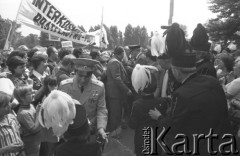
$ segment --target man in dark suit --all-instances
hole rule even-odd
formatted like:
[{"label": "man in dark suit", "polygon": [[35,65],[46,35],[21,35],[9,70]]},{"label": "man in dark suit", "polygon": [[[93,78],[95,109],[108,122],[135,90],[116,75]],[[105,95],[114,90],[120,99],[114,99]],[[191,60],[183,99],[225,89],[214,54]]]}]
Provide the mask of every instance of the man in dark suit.
[{"label": "man in dark suit", "polygon": [[130,50],[131,56],[134,61],[134,65],[138,64],[143,65],[147,65],[147,60],[145,55],[141,50],[141,49],[140,45],[132,45],[128,46]]},{"label": "man in dark suit", "polygon": [[124,48],[122,47],[116,47],[114,51],[114,55],[109,61],[107,65],[107,69],[106,74],[107,75],[106,92],[108,104],[107,105],[109,113],[109,117],[108,126],[109,131],[112,132],[113,136],[118,136],[118,130],[121,129],[122,110],[123,108],[124,102],[126,102],[127,95],[132,95],[132,93],[128,85],[129,83],[126,70],[124,68],[121,61],[122,61],[124,54]]},{"label": "man in dark suit", "polygon": [[61,81],[65,80],[69,78],[70,78],[71,74],[72,71],[73,73],[74,68],[74,64],[72,60],[73,58],[74,60],[75,56],[71,54],[64,56],[63,60],[62,61],[60,69],[59,69],[55,75],[57,78],[58,87],[60,85]]},{"label": "man in dark suit", "polygon": [[51,75],[53,70],[57,64],[56,62],[58,61],[58,53],[57,49],[53,46],[51,46],[47,48],[48,61],[46,62],[48,62],[48,66],[50,70],[51,73]]},{"label": "man in dark suit", "polygon": [[[217,151],[217,155],[221,155],[219,150],[220,144],[225,142],[227,142],[221,139],[224,134],[231,134],[230,125],[228,118],[228,111],[226,98],[223,90],[218,81],[214,78],[210,76],[196,74],[195,59],[195,54],[191,53],[187,53],[181,55],[176,58],[172,58],[172,70],[173,74],[177,81],[181,83],[180,87],[174,91],[173,96],[173,101],[166,117],[163,117],[159,111],[155,110],[151,110],[149,113],[151,117],[158,120],[160,128],[170,128],[164,139],[167,146],[169,147],[173,147],[174,143],[179,142],[176,138],[177,134],[182,134],[189,139],[189,144],[185,146],[187,146],[187,150],[183,151],[182,155],[186,155],[189,151],[191,155],[195,154],[199,152],[199,155],[211,155]],[[194,150],[195,146],[194,139],[194,134],[202,135],[202,140],[198,142],[197,150]],[[218,136],[218,139],[214,139],[213,143],[210,146],[209,144],[207,136],[212,137],[214,133]],[[166,152],[175,154],[181,151],[174,148],[170,148],[172,150]]]}]

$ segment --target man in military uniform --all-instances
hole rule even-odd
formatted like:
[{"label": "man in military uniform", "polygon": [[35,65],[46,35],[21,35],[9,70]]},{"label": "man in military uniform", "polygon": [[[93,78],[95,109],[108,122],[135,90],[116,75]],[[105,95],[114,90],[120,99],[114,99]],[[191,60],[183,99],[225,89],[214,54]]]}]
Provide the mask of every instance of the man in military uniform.
[{"label": "man in military uniform", "polygon": [[140,45],[131,45],[127,46],[129,47],[131,55],[131,57],[134,61],[134,66],[137,64],[143,65],[147,65],[147,60],[145,55],[141,50],[141,49]]},{"label": "man in military uniform", "polygon": [[107,126],[108,114],[106,107],[105,96],[105,91],[104,84],[93,77],[92,74],[95,69],[95,65],[99,63],[98,61],[90,59],[84,58],[76,58],[78,59],[73,59],[73,61],[75,65],[75,73],[76,75],[72,78],[62,81],[59,87],[60,90],[65,92],[69,94],[72,98],[78,100],[85,107],[87,116],[90,122],[91,129],[96,130],[101,135],[103,139],[107,139],[107,136],[105,132],[106,126]]}]

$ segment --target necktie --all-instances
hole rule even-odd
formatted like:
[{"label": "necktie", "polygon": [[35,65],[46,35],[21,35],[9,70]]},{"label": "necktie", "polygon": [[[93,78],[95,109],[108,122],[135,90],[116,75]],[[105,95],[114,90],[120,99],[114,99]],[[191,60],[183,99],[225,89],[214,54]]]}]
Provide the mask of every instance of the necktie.
[{"label": "necktie", "polygon": [[82,94],[84,90],[84,86],[81,86],[81,92]]}]

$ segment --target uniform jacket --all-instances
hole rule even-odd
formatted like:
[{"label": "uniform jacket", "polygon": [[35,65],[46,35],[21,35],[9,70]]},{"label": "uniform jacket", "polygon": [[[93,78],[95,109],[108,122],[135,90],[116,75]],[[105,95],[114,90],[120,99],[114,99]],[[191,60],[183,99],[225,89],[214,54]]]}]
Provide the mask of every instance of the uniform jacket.
[{"label": "uniform jacket", "polygon": [[59,85],[59,90],[66,92],[68,94],[74,99],[78,100],[85,107],[86,111],[87,117],[90,121],[93,127],[96,127],[97,129],[102,128],[106,129],[108,113],[106,108],[105,95],[105,91],[104,84],[101,82],[95,79],[91,78],[88,84],[84,87],[84,90],[81,94],[81,89],[80,89],[75,77],[73,78],[67,79],[61,82],[60,87]]},{"label": "uniform jacket", "polygon": [[[187,79],[173,94],[173,100],[172,105],[167,117],[159,120],[160,122],[160,127],[170,128],[169,132],[166,136],[167,144],[172,144],[177,142],[174,138],[176,135],[181,133],[187,135],[190,140],[190,150],[194,149],[193,148],[193,134],[205,134],[205,136],[209,134],[211,127],[214,134],[218,134],[219,137],[223,137],[223,134],[231,133],[229,120],[228,119],[228,111],[226,98],[223,90],[218,81],[214,78],[210,76],[206,76],[194,74]],[[203,140],[205,141],[199,143],[200,149],[200,155],[207,155],[207,139]],[[217,141],[222,141],[219,139],[214,143],[214,149],[216,149],[219,144]]]},{"label": "uniform jacket", "polygon": [[55,75],[57,79],[58,87],[60,84],[60,82],[66,79],[70,78],[70,73],[64,69],[62,68],[60,68]]},{"label": "uniform jacket", "polygon": [[128,86],[129,82],[128,78],[127,73],[122,64],[120,61],[113,57],[108,63],[107,66],[107,72],[106,70],[107,79],[106,88],[107,92],[107,96],[111,98],[120,98],[118,99],[124,98],[124,97],[129,90]]}]

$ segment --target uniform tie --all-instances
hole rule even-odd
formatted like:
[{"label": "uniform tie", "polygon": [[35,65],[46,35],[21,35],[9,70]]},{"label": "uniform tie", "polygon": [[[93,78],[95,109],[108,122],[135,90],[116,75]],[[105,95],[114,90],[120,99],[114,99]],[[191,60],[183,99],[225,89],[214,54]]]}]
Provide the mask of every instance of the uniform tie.
[{"label": "uniform tie", "polygon": [[84,86],[81,86],[81,92],[82,94],[84,90]]}]

